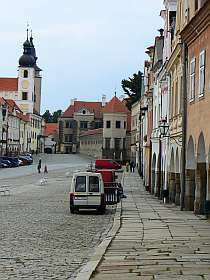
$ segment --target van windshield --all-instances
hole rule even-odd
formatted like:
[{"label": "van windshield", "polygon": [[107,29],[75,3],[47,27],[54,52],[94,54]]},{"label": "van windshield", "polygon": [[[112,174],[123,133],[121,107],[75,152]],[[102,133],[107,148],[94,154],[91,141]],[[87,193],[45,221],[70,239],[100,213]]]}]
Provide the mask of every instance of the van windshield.
[{"label": "van windshield", "polygon": [[96,176],[90,176],[89,179],[89,192],[99,192],[99,178]]},{"label": "van windshield", "polygon": [[75,192],[86,192],[86,176],[78,176],[76,179]]}]

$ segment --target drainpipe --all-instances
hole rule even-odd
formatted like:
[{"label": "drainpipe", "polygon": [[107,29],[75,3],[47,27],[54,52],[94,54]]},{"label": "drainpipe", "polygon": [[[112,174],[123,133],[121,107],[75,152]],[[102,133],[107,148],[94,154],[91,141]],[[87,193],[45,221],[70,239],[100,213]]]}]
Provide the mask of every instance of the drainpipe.
[{"label": "drainpipe", "polygon": [[183,76],[182,81],[182,153],[181,172],[181,193],[180,206],[181,204],[180,210],[183,211],[185,206],[185,190],[186,180],[185,176],[186,160],[186,144],[187,124],[187,59],[187,45],[183,41],[182,46],[182,62],[183,60],[182,70]]}]

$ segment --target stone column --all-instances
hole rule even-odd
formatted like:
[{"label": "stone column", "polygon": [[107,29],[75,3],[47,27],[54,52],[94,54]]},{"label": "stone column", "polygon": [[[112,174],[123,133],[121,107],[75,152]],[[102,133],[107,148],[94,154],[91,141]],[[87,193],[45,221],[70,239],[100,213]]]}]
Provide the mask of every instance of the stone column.
[{"label": "stone column", "polygon": [[185,210],[193,211],[194,209],[195,191],[195,170],[191,169],[187,169],[186,172],[186,179],[185,196]]},{"label": "stone column", "polygon": [[155,190],[155,183],[156,177],[155,179],[156,173],[155,175],[155,170],[152,170],[151,183],[151,194],[154,194]]},{"label": "stone column", "polygon": [[175,173],[171,172],[169,176],[169,202],[170,202],[174,203],[175,201],[175,190],[176,192],[175,185]]},{"label": "stone column", "polygon": [[160,174],[159,170],[155,172],[155,196],[158,197],[160,196],[160,186],[159,182],[160,182],[159,178]]},{"label": "stone column", "polygon": [[175,190],[176,188],[175,197],[175,203],[176,205],[180,205],[180,195],[181,191],[180,184],[180,173],[176,173],[175,176]]},{"label": "stone column", "polygon": [[204,214],[204,205],[206,200],[207,184],[207,176],[206,167],[206,163],[197,163],[196,176],[196,191],[194,207],[194,212],[197,214]]}]

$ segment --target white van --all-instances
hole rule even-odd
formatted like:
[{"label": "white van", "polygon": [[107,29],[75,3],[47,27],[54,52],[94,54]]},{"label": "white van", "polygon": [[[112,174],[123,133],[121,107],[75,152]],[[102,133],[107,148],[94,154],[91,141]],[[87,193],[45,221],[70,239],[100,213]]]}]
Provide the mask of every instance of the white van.
[{"label": "white van", "polygon": [[104,185],[102,177],[100,173],[90,172],[78,172],[73,175],[70,194],[70,212],[73,213],[77,210],[82,209],[96,209],[101,212],[99,213],[104,213],[106,208],[105,201],[104,189]]}]

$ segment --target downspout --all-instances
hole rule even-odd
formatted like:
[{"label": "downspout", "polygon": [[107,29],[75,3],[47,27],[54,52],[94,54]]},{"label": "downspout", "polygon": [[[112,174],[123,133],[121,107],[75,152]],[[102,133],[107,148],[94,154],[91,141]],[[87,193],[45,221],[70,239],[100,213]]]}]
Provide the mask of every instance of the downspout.
[{"label": "downspout", "polygon": [[186,143],[187,123],[187,59],[187,48],[186,43],[182,42],[182,59],[183,63],[182,68],[183,77],[182,82],[182,153],[181,172],[181,189],[180,210],[183,211],[185,206],[185,190],[186,180],[185,176],[186,160]]}]

